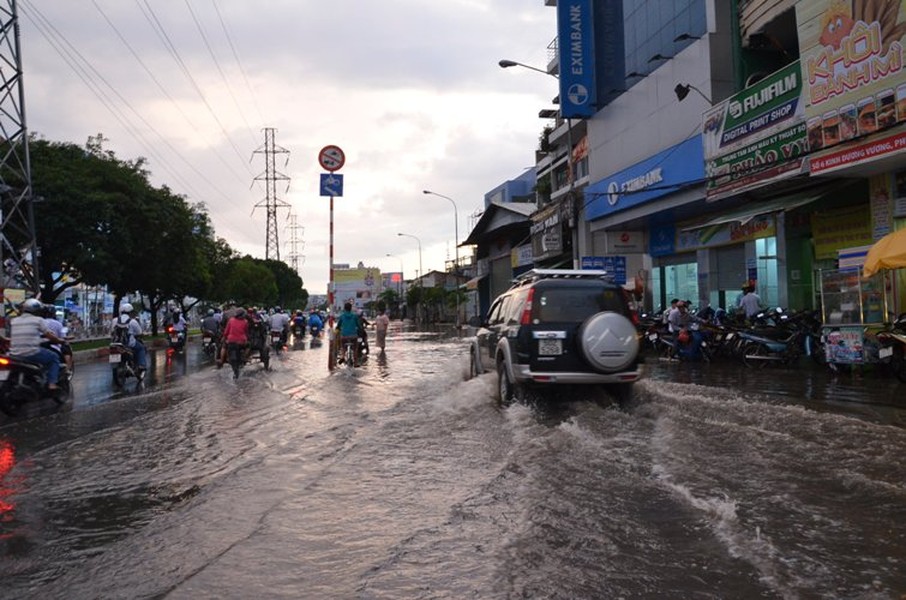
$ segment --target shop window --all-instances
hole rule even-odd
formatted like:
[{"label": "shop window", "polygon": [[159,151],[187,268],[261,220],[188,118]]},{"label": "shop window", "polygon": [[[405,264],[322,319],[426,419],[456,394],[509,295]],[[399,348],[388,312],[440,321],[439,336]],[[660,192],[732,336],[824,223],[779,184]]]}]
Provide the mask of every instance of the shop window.
[{"label": "shop window", "polygon": [[661,299],[661,310],[669,306],[670,299],[675,298],[697,302],[698,296],[698,263],[685,263],[685,264],[662,266],[653,270],[652,277],[652,285],[655,292]]},{"label": "shop window", "polygon": [[768,237],[755,240],[756,252],[757,280],[757,292],[761,299],[763,305],[771,307],[779,305],[779,294],[777,248],[777,242],[776,237]]}]

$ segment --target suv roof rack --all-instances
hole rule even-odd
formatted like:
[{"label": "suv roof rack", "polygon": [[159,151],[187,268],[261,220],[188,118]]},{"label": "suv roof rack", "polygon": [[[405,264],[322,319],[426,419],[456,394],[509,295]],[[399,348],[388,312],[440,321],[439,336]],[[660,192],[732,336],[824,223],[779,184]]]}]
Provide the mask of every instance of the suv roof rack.
[{"label": "suv roof rack", "polygon": [[542,279],[555,278],[564,278],[577,279],[584,278],[588,279],[593,278],[608,278],[612,277],[607,271],[603,270],[579,269],[581,270],[569,269],[532,269],[518,276],[512,281],[517,284],[521,284]]}]

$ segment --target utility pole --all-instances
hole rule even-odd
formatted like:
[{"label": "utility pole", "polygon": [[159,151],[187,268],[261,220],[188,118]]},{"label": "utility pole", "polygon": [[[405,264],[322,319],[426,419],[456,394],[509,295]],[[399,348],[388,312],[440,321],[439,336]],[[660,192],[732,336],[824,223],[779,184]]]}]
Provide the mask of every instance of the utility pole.
[{"label": "utility pole", "polygon": [[288,219],[288,223],[285,228],[290,231],[290,238],[287,242],[291,251],[288,256],[291,268],[298,274],[300,265],[299,259],[302,258],[304,263],[304,256],[299,254],[299,248],[300,244],[304,249],[304,242],[299,237],[298,232],[304,233],[304,227],[298,224],[298,215],[290,212]]},{"label": "utility pole", "polygon": [[15,0],[0,1],[0,62],[5,68],[0,69],[0,295],[5,288],[27,288],[37,295],[40,289],[40,277],[33,211],[33,195],[28,145],[20,43],[20,31]]},{"label": "utility pole", "polygon": [[276,182],[280,180],[289,182],[289,177],[275,170],[275,158],[277,153],[289,154],[288,150],[275,145],[274,140],[275,128],[265,128],[265,145],[254,152],[257,154],[262,152],[265,156],[266,168],[264,174],[257,176],[254,181],[265,180],[266,198],[255,205],[255,208],[265,206],[267,214],[266,239],[266,249],[265,260],[273,259],[280,260],[280,248],[277,223],[277,209],[282,208],[290,208],[289,204],[277,198],[276,189]]}]

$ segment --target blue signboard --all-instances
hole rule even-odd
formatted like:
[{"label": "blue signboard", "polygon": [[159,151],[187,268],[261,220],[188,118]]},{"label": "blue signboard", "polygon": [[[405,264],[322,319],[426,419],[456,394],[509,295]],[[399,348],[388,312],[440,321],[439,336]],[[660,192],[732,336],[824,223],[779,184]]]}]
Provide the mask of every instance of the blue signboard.
[{"label": "blue signboard", "polygon": [[603,270],[613,277],[614,283],[621,285],[626,283],[626,256],[585,256],[581,258],[580,265],[582,269]]},{"label": "blue signboard", "polygon": [[320,196],[341,197],[343,196],[343,175],[332,173],[320,175]]},{"label": "blue signboard", "polygon": [[687,186],[701,184],[704,180],[703,148],[701,135],[696,135],[622,171],[616,173],[587,187],[584,192],[585,196],[586,213],[588,220],[594,220],[678,191]]},{"label": "blue signboard", "polygon": [[559,56],[560,110],[563,118],[589,118],[595,114],[594,38],[591,0],[558,0],[557,8]]},{"label": "blue signboard", "polygon": [[653,225],[650,230],[649,245],[649,254],[652,256],[665,256],[674,254],[676,251],[676,229],[673,224]]}]

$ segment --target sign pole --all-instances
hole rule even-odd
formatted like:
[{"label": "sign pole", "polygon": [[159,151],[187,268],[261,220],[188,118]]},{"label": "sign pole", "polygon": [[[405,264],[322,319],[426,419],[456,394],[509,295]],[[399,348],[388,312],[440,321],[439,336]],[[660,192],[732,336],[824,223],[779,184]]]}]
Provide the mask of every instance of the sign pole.
[{"label": "sign pole", "polygon": [[335,334],[334,325],[335,321],[334,314],[335,297],[334,274],[334,199],[337,195],[342,196],[342,175],[333,174],[345,164],[345,154],[337,145],[328,145],[320,150],[318,158],[320,166],[331,173],[321,176],[321,196],[329,195],[329,272],[328,295],[328,340],[329,344],[328,359],[328,370],[334,370],[336,366],[336,358],[338,342],[338,338]]},{"label": "sign pole", "polygon": [[335,299],[334,282],[334,196],[331,194],[329,202],[329,262],[328,313],[328,339],[329,343],[328,362],[328,369],[333,370],[336,365],[336,344],[334,330],[334,313],[333,311]]}]

